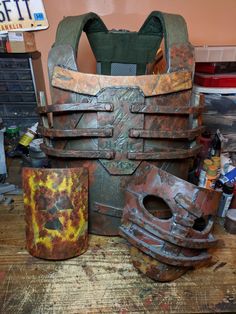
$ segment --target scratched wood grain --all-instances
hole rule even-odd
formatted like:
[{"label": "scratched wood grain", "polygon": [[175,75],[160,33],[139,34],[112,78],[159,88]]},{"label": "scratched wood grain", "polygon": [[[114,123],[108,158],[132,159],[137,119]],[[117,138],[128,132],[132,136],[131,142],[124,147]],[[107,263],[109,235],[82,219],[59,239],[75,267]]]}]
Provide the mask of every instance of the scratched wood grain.
[{"label": "scratched wood grain", "polygon": [[212,262],[207,266],[189,272],[181,278],[171,283],[157,283],[137,272],[132,266],[127,245],[123,239],[115,237],[90,236],[90,246],[88,251],[82,256],[68,260],[55,262],[42,260],[30,256],[25,249],[24,226],[24,213],[21,199],[17,196],[14,210],[10,211],[0,207],[0,313],[8,314],[17,313],[71,313],[189,313],[199,313],[236,312],[236,236],[226,234],[220,224],[215,226],[215,235],[224,241],[225,245],[219,248],[210,250],[214,257]]}]

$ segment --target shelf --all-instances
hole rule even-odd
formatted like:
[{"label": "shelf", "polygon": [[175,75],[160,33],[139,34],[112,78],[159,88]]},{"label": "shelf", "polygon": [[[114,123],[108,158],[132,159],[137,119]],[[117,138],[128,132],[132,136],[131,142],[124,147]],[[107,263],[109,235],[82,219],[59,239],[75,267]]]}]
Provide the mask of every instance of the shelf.
[{"label": "shelf", "polygon": [[0,70],[4,70],[5,72],[5,70],[10,72],[17,71],[29,71],[32,69],[28,68],[1,68],[0,66]]},{"label": "shelf", "polygon": [[34,103],[33,101],[29,102],[22,101],[18,102],[17,101],[11,102],[1,102],[0,100],[0,105],[17,104],[16,105],[22,104],[23,106],[23,104],[28,105],[32,105],[33,104],[37,105],[37,104],[36,100]]},{"label": "shelf", "polygon": [[17,83],[21,81],[25,82],[23,83],[27,82],[31,82],[31,83],[34,81],[27,79],[28,80],[21,79],[17,79],[13,80],[7,79],[8,80],[4,79],[6,80],[0,79],[0,83],[5,83],[7,80],[7,84],[9,81],[10,83],[14,82]]},{"label": "shelf", "polygon": [[[5,91],[7,90],[3,91],[0,90],[0,97],[1,97],[1,94],[34,94],[36,93],[32,90],[33,91],[24,91],[20,90],[14,91]],[[0,98],[0,102],[1,102],[1,100]]]},{"label": "shelf", "polygon": [[0,53],[0,58],[29,58],[36,59],[40,58],[41,54],[39,51],[34,51],[36,52],[20,53],[10,53],[4,52]]},{"label": "shelf", "polygon": [[[45,91],[42,75],[42,66],[40,58],[40,53],[0,53],[0,115],[5,125],[8,126],[15,124],[21,127],[22,131],[40,119],[37,113],[37,91]],[[37,72],[37,77],[34,76]]]}]

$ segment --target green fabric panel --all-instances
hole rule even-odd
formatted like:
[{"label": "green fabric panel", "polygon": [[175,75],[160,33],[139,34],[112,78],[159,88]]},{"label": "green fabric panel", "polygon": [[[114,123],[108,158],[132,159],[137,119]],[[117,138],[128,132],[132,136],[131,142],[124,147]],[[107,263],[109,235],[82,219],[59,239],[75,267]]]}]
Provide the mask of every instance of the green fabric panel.
[{"label": "green fabric panel", "polygon": [[142,75],[146,73],[146,64],[137,64],[137,68],[136,75]]},{"label": "green fabric panel", "polygon": [[81,36],[82,31],[85,31],[96,59],[101,65],[102,74],[111,74],[111,62],[124,63],[132,63],[137,64],[137,74],[145,74],[146,64],[153,61],[164,36],[166,50],[166,54],[173,43],[181,43],[188,42],[188,37],[186,24],[183,18],[179,15],[170,14],[154,11],[148,17],[138,32],[129,32],[109,31],[99,16],[94,13],[88,13],[83,15],[66,17],[60,22],[57,30],[56,39],[54,46],[59,45],[69,45],[73,48],[75,56],[77,55],[78,44]]},{"label": "green fabric panel", "polygon": [[90,44],[95,56],[97,61],[104,62],[131,63],[146,63],[150,62],[154,59],[161,42],[161,37],[157,37],[152,35],[141,35],[135,32],[114,32],[104,33],[98,32],[100,33],[93,33],[87,34]]},{"label": "green fabric panel", "polygon": [[83,15],[77,16],[70,16],[63,19],[59,24],[57,29],[56,38],[54,46],[61,45],[70,45],[73,49],[76,57],[77,53],[78,45],[83,29],[88,33],[93,32],[100,32],[100,31],[104,32],[108,31],[105,25],[98,15],[94,13],[88,13]]}]

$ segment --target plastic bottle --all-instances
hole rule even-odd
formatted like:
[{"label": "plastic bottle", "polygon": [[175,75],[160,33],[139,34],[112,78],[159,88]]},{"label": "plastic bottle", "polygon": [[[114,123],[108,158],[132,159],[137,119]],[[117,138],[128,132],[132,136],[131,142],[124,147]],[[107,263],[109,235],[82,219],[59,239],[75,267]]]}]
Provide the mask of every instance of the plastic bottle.
[{"label": "plastic bottle", "polygon": [[29,145],[34,138],[37,133],[38,122],[36,123],[32,126],[33,127],[28,128],[25,134],[20,138],[19,143],[21,145],[26,147],[29,146]]},{"label": "plastic bottle", "polygon": [[217,133],[216,133],[212,141],[212,145],[210,154],[212,157],[215,156],[220,156],[221,152],[221,142],[219,138]]},{"label": "plastic bottle", "polygon": [[213,165],[210,165],[207,170],[206,177],[205,188],[210,189],[214,189],[216,181],[218,177],[217,172],[217,167]]},{"label": "plastic bottle", "polygon": [[20,156],[24,155],[28,155],[29,153],[29,148],[28,150],[29,145],[32,141],[36,135],[37,134],[37,130],[38,122],[31,126],[33,127],[28,128],[26,132],[20,139],[14,151],[14,155],[20,155]]},{"label": "plastic bottle", "polygon": [[203,161],[203,165],[200,171],[199,178],[198,186],[203,187],[205,186],[206,178],[206,173],[209,166],[213,164],[213,163],[210,159],[206,159]]},{"label": "plastic bottle", "polygon": [[223,186],[223,191],[219,207],[218,214],[219,217],[225,217],[228,210],[233,196],[234,188],[234,184],[229,182],[226,182]]}]

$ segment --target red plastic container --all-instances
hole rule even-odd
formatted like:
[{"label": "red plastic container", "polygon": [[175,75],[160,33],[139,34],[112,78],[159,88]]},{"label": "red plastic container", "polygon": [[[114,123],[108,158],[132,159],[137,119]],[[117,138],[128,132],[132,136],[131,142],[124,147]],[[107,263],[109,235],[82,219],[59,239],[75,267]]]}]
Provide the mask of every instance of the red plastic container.
[{"label": "red plastic container", "polygon": [[236,62],[197,62],[195,66],[195,71],[201,73],[215,74],[220,73],[229,73],[236,72]]},{"label": "red plastic container", "polygon": [[201,86],[208,87],[216,87],[225,88],[236,87],[236,73],[215,74],[209,74],[195,73],[194,79],[194,83]]}]

